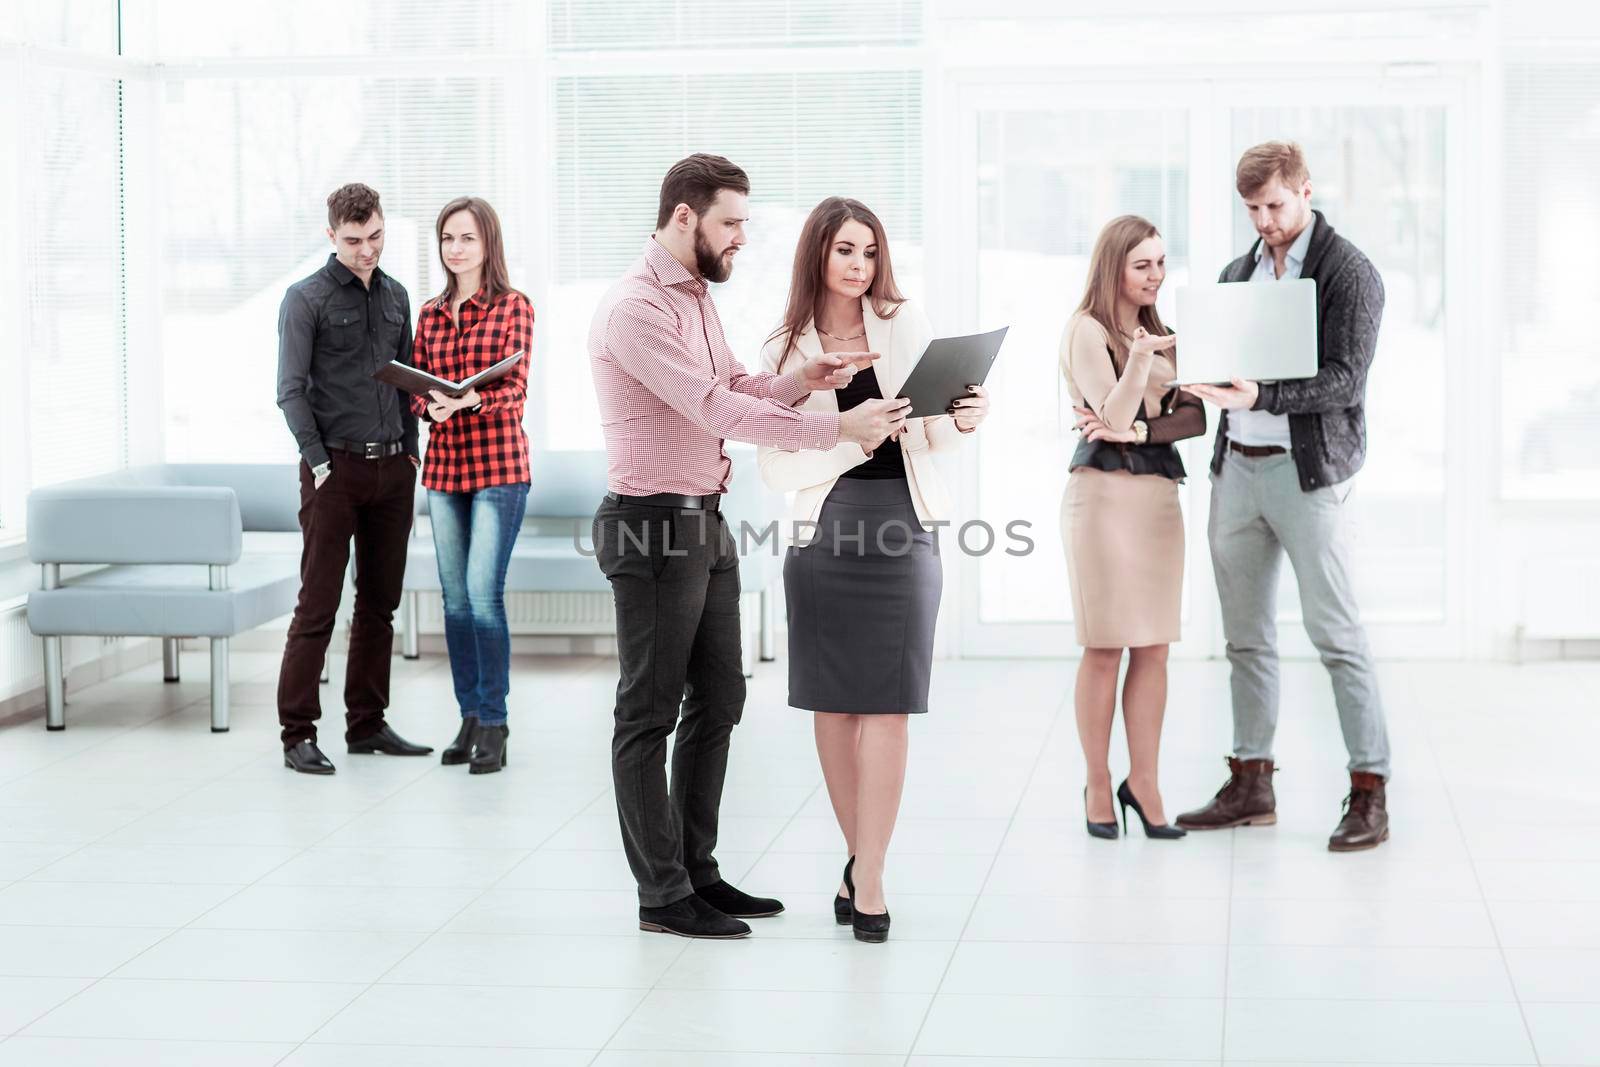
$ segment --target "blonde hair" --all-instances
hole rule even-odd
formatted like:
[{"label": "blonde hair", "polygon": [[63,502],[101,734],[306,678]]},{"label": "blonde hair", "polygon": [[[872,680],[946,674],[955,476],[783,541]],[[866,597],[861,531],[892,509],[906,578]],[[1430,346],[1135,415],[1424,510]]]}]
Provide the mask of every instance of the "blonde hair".
[{"label": "blonde hair", "polygon": [[[1118,366],[1125,364],[1128,354],[1128,345],[1116,320],[1115,311],[1128,254],[1144,240],[1161,236],[1157,228],[1145,218],[1125,214],[1108,222],[1097,237],[1092,253],[1086,289],[1077,311],[1090,317],[1103,328],[1119,359]],[[1168,333],[1153,304],[1138,308],[1138,321],[1148,334],[1161,337]]]},{"label": "blonde hair", "polygon": [[1236,169],[1236,189],[1241,196],[1248,196],[1260,190],[1278,176],[1288,188],[1299,190],[1309,178],[1309,172],[1301,147],[1293,142],[1269,141],[1250,148],[1241,156]]}]

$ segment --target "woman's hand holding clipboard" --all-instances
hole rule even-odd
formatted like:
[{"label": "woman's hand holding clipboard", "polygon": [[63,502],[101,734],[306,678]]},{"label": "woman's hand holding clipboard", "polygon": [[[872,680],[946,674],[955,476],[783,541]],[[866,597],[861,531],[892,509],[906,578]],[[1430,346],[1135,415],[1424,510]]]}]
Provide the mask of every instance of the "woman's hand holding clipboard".
[{"label": "woman's hand holding clipboard", "polygon": [[[983,416],[974,421],[970,416],[977,409],[987,412],[987,394],[982,388],[1009,328],[1003,327],[987,333],[934,339],[928,346],[903,384],[898,396],[911,401],[910,417],[923,417],[952,414],[975,425]],[[955,404],[959,401],[980,400],[981,404]],[[977,393],[972,391],[973,386],[980,387]]]}]

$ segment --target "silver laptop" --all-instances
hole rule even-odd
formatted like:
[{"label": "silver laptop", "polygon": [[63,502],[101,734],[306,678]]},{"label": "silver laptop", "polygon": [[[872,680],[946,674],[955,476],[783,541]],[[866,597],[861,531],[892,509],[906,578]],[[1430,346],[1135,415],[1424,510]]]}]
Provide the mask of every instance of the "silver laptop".
[{"label": "silver laptop", "polygon": [[1183,383],[1227,383],[1234,377],[1257,381],[1276,381],[1314,377],[1317,371],[1316,286],[1311,278],[1265,283],[1252,282],[1186,285],[1177,290],[1177,380]]}]

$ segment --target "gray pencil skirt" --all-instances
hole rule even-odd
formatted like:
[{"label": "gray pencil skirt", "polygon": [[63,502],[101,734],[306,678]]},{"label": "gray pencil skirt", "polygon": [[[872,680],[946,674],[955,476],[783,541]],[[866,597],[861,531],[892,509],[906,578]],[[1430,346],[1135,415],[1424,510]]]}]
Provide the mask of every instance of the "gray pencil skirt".
[{"label": "gray pencil skirt", "polygon": [[790,547],[784,565],[789,658],[789,705],[813,711],[861,714],[924,713],[927,709],[935,626],[943,584],[937,534],[920,526],[905,479],[840,479],[822,505],[816,534],[806,547]]}]

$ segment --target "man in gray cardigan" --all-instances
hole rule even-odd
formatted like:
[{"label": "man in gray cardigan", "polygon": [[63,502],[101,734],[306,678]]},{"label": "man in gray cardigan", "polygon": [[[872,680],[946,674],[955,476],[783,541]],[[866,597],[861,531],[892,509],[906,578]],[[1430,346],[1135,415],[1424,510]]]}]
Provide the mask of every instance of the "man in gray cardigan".
[{"label": "man in gray cardigan", "polygon": [[1303,277],[1316,280],[1319,371],[1310,379],[1260,383],[1235,379],[1231,387],[1191,386],[1190,391],[1223,409],[1211,469],[1213,484],[1208,532],[1231,668],[1234,741],[1230,780],[1204,808],[1178,816],[1178,826],[1198,830],[1275,823],[1273,743],[1280,703],[1275,607],[1281,560],[1286,554],[1298,583],[1305,628],[1330,674],[1347,752],[1351,786],[1330,850],[1351,851],[1376,847],[1389,837],[1385,787],[1390,771],[1389,746],[1374,664],[1351,586],[1345,502],[1366,450],[1364,394],[1385,301],[1381,278],[1369,260],[1310,207],[1311,185],[1303,154],[1297,145],[1271,141],[1246,151],[1238,164],[1236,185],[1260,237],[1253,248],[1222,271],[1221,282],[1265,283]]}]

